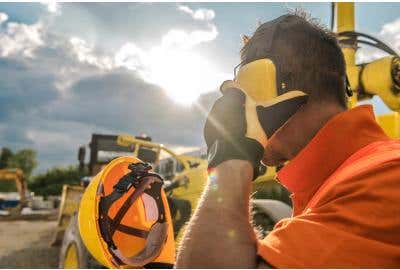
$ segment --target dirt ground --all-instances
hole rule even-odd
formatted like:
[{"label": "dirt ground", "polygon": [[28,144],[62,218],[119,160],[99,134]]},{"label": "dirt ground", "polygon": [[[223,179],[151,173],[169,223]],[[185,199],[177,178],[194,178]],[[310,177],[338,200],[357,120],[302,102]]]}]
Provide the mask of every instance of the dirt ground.
[{"label": "dirt ground", "polygon": [[14,221],[0,221],[0,268],[57,268],[58,256],[59,247],[50,247],[50,243],[56,226],[56,221],[40,220],[34,220],[30,221],[26,220],[18,220]]}]

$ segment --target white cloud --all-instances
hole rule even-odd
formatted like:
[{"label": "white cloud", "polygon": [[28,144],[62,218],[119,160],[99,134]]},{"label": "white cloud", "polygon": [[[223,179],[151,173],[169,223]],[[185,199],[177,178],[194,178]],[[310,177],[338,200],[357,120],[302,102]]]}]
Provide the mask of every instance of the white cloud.
[{"label": "white cloud", "polygon": [[199,44],[204,42],[208,42],[212,41],[217,37],[218,33],[217,29],[214,25],[210,25],[208,30],[196,30],[189,32],[183,30],[175,29],[171,30],[166,34],[162,38],[162,47],[170,47],[191,48]]},{"label": "white cloud", "polygon": [[388,45],[395,49],[395,50],[400,51],[400,18],[397,18],[395,21],[385,24],[382,28],[379,34],[383,39],[387,41]]},{"label": "white cloud", "polygon": [[5,13],[0,12],[0,26],[4,21],[5,23],[8,19],[8,15]]},{"label": "white cloud", "polygon": [[191,15],[194,13],[192,9],[187,6],[183,5],[179,5],[178,8],[180,10]]},{"label": "white cloud", "polygon": [[94,51],[94,47],[93,45],[89,45],[86,41],[77,37],[73,37],[69,40],[72,47],[72,51],[76,56],[79,61],[85,63],[96,66],[101,69],[112,69],[114,65],[113,61],[110,57],[97,55]]},{"label": "white cloud", "polygon": [[[395,50],[395,51],[400,52],[400,18],[397,19],[389,23],[383,25],[376,37],[384,42],[389,46]],[[380,50],[363,45],[363,48],[357,51],[357,63],[361,63],[368,62],[375,60],[387,55],[386,53]]]},{"label": "white cloud", "polygon": [[400,18],[397,18],[395,21],[388,23],[384,25],[383,26],[380,32],[380,35],[392,34],[396,34],[395,35],[400,33]]},{"label": "white cloud", "polygon": [[129,42],[125,44],[118,50],[118,51],[115,56],[115,62],[117,66],[122,66],[127,68],[131,70],[136,70],[144,67],[147,63],[145,63],[146,61],[147,56],[145,52],[140,48],[134,44]]},{"label": "white cloud", "polygon": [[363,49],[358,49],[356,55],[356,62],[359,63],[367,63],[383,57],[387,55],[386,53],[377,49],[373,48],[361,48]]},{"label": "white cloud", "polygon": [[197,20],[205,21],[209,21],[213,20],[215,16],[215,12],[214,11],[210,9],[206,9],[202,8],[194,10],[187,6],[183,5],[179,5],[178,8],[179,10],[188,14],[194,19]]},{"label": "white cloud", "polygon": [[59,15],[61,11],[60,7],[60,3],[56,2],[58,1],[51,0],[47,0],[49,1],[43,1],[40,3],[48,7],[47,8],[48,12],[53,13]]},{"label": "white cloud", "polygon": [[6,27],[2,32],[0,29],[0,56],[7,57],[13,55],[22,55],[26,57],[34,57],[34,51],[41,46],[45,44],[42,37],[43,31],[43,25],[39,22],[35,24],[28,25],[21,23],[9,22]]}]

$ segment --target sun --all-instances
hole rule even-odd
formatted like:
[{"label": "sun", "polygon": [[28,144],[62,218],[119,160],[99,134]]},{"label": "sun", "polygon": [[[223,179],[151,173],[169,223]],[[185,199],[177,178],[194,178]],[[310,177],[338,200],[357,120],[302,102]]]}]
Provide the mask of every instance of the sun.
[{"label": "sun", "polygon": [[183,46],[157,46],[153,47],[148,50],[144,50],[131,43],[123,46],[116,56],[116,61],[118,66],[124,66],[130,70],[134,70],[144,81],[159,86],[175,102],[182,105],[190,105],[196,101],[200,95],[217,89],[224,80],[231,79],[232,75],[222,71],[214,58],[204,56],[193,48]]},{"label": "sun", "polygon": [[202,94],[217,89],[219,83],[217,78],[219,74],[215,69],[213,64],[207,59],[199,55],[189,51],[181,50],[166,50],[158,52],[153,52],[150,61],[150,67],[148,76],[150,76],[150,80],[158,85],[176,102],[183,105],[190,105]]}]

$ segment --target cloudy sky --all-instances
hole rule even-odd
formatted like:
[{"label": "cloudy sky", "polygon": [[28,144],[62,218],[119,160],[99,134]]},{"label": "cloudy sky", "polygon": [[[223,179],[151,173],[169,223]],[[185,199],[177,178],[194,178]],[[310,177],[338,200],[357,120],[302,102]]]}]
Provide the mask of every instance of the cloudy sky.
[{"label": "cloudy sky", "polygon": [[[290,8],[302,7],[328,25],[330,18],[330,3],[324,3],[242,3],[115,3],[0,3],[0,146],[8,146],[15,150],[28,147],[37,149],[40,165],[36,173],[55,165],[75,164],[78,146],[89,143],[91,133],[113,134],[122,132],[133,134],[148,133],[157,141],[175,147],[191,147],[203,145],[202,132],[204,113],[219,94],[215,91],[221,81],[232,78],[232,68],[239,63],[240,34],[252,34],[259,22],[267,21],[285,13]],[[382,38],[395,48],[400,49],[400,4],[394,3],[388,4],[356,3],[357,30]],[[380,56],[378,52],[359,51],[358,60],[363,61]],[[377,113],[387,112],[387,108],[377,100],[373,100]]]}]

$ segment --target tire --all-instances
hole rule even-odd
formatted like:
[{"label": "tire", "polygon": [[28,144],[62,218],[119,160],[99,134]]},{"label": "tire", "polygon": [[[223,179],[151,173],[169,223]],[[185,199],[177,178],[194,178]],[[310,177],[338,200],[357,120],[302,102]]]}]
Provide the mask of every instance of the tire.
[{"label": "tire", "polygon": [[253,225],[257,230],[262,238],[263,238],[274,228],[275,222],[271,217],[260,209],[254,206],[253,211]]},{"label": "tire", "polygon": [[272,231],[276,223],[280,221],[281,219],[291,217],[292,210],[290,206],[280,201],[275,200],[263,199],[257,199],[252,201],[253,211],[253,223],[261,234],[262,237],[264,237],[271,231]]},{"label": "tire", "polygon": [[252,201],[253,205],[260,209],[260,211],[264,212],[266,214],[276,223],[280,220],[284,218],[288,218],[291,217],[292,213],[292,208],[288,205],[282,202],[282,201],[267,199],[256,199]]},{"label": "tire", "polygon": [[61,269],[66,268],[103,268],[89,253],[84,245],[79,233],[77,213],[71,217],[68,227],[65,231],[61,248],[59,258],[59,263],[58,267]]}]

